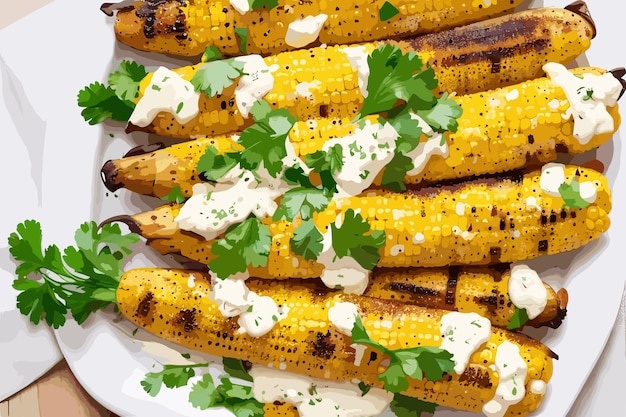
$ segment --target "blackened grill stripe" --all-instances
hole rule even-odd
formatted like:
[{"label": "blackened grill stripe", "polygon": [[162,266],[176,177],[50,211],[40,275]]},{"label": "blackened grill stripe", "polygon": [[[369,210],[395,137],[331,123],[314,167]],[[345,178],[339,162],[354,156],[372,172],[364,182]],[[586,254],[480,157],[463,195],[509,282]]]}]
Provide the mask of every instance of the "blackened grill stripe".
[{"label": "blackened grill stripe", "polygon": [[453,266],[449,268],[449,277],[447,283],[446,297],[445,298],[446,305],[455,305],[455,298],[458,279],[460,272],[460,268],[457,266]]},{"label": "blackened grill stripe", "polygon": [[[499,64],[502,59],[512,57],[520,53],[526,53],[534,50],[541,51],[549,45],[549,41],[545,39],[540,39],[525,44],[514,47],[500,48],[496,50],[470,52],[462,55],[462,59],[452,56],[441,60],[439,65],[446,68],[474,63],[481,62],[491,62],[492,65]],[[500,72],[498,71],[494,71],[492,66],[492,72]]]},{"label": "blackened grill stripe", "polygon": [[390,285],[390,289],[394,291],[405,292],[417,295],[423,295],[436,296],[439,294],[438,291],[411,283],[396,282],[392,282]]}]

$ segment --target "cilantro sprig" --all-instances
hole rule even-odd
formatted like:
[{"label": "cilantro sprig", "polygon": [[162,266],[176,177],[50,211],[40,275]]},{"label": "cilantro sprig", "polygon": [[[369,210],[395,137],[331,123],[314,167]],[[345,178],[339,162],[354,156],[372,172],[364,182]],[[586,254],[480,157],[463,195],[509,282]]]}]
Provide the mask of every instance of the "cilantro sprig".
[{"label": "cilantro sprig", "polygon": [[223,90],[233,85],[236,80],[243,74],[244,63],[231,57],[230,59],[209,61],[201,65],[192,78],[190,82],[194,87],[195,91],[204,93],[207,97],[211,97],[222,94]]},{"label": "cilantro sprig", "polygon": [[264,414],[264,404],[255,400],[252,391],[252,387],[234,383],[227,377],[220,377],[220,385],[216,385],[212,377],[209,373],[205,373],[200,381],[194,384],[189,395],[189,401],[194,407],[203,410],[215,407],[223,407],[230,411],[237,417],[262,417]]},{"label": "cilantro sprig", "polygon": [[435,413],[437,406],[437,404],[424,401],[411,397],[396,393],[393,398],[392,402],[390,404],[391,409],[397,417],[421,417],[422,413]]},{"label": "cilantro sprig", "polygon": [[409,389],[409,382],[407,378],[411,378],[421,380],[425,378],[431,381],[437,381],[441,379],[444,373],[454,371],[454,364],[452,354],[445,350],[439,348],[426,346],[393,350],[387,348],[372,340],[369,336],[359,316],[355,315],[355,322],[352,332],[352,339],[353,343],[365,345],[375,349],[390,357],[390,363],[386,370],[377,377],[384,383],[384,388],[393,393],[399,393]]},{"label": "cilantro sprig", "polygon": [[33,220],[27,220],[17,225],[16,231],[9,236],[8,240],[10,253],[18,263],[15,272],[17,276],[13,283],[13,287],[20,292],[17,298],[17,308],[36,325],[42,320],[54,328],[64,326],[68,309],[79,324],[84,322],[91,313],[115,303],[119,279],[123,273],[122,267],[125,257],[131,253],[130,246],[139,241],[139,236],[133,233],[123,235],[118,224],[108,224],[99,229],[95,222],[83,223],[75,233],[76,246],[70,246],[61,251],[58,246],[52,244],[43,249],[43,236],[40,222]]},{"label": "cilantro sprig", "polygon": [[78,106],[84,108],[81,113],[85,121],[92,125],[100,123],[107,119],[111,119],[117,121],[128,121],[135,107],[134,99],[139,95],[139,83],[147,74],[144,66],[138,64],[133,61],[122,61],[117,70],[111,73],[108,78],[109,85],[107,86],[99,82],[94,82],[80,90],[77,97]]},{"label": "cilantro sprig", "polygon": [[370,231],[370,223],[352,209],[348,209],[344,215],[342,225],[331,224],[332,236],[332,245],[336,255],[340,258],[347,256],[354,258],[362,267],[368,270],[372,270],[377,264],[380,257],[380,250],[384,244],[386,239],[385,231],[379,230]]},{"label": "cilantro sprig", "polygon": [[140,383],[145,392],[154,398],[161,390],[162,386],[169,388],[179,388],[187,385],[190,379],[196,375],[195,369],[208,367],[209,363],[202,363],[198,364],[191,364],[179,365],[165,364],[160,372],[148,372],[140,382]]},{"label": "cilantro sprig", "polygon": [[250,217],[241,223],[236,224],[227,229],[224,238],[214,241],[211,247],[211,251],[216,256],[207,264],[211,270],[216,273],[218,277],[224,279],[231,275],[246,271],[249,265],[256,267],[266,267],[271,244],[271,237],[269,226],[265,225],[257,217]]}]

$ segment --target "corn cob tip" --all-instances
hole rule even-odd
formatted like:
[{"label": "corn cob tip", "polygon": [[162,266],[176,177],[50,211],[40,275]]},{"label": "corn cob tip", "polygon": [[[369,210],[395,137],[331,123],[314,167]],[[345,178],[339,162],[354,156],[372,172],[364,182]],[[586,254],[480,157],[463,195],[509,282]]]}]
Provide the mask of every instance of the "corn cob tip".
[{"label": "corn cob tip", "polygon": [[609,71],[620,83],[622,85],[622,89],[618,99],[622,97],[622,96],[626,90],[626,82],[623,78],[626,74],[626,68],[622,67],[618,67],[613,69]]},{"label": "corn cob tip", "polygon": [[118,190],[125,185],[117,180],[118,175],[118,171],[113,161],[109,160],[104,163],[101,169],[100,174],[102,180],[105,186],[109,191],[114,192]]},{"label": "corn cob tip", "polygon": [[584,1],[580,0],[572,3],[565,7],[565,9],[575,13],[579,15],[589,22],[591,26],[593,32],[592,39],[596,37],[597,31],[595,23],[590,13],[589,9],[587,5]]},{"label": "corn cob tip", "polygon": [[159,150],[164,148],[167,146],[162,142],[154,142],[156,143],[145,145],[139,145],[132,148],[124,154],[124,157],[128,157],[141,155]]}]

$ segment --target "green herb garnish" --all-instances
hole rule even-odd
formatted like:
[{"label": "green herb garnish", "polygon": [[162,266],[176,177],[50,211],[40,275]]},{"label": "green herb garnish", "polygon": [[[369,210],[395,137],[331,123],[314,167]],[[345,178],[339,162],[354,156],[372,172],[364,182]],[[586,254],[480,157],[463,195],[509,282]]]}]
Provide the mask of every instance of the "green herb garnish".
[{"label": "green herb garnish", "polygon": [[399,11],[393,4],[388,1],[385,1],[385,2],[382,6],[379,11],[379,18],[381,21],[385,21],[390,19],[395,16],[399,13]]},{"label": "green herb garnish", "polygon": [[145,375],[143,380],[140,382],[142,387],[150,396],[155,397],[160,391],[164,384],[167,388],[178,388],[187,385],[189,379],[195,376],[195,368],[204,368],[209,366],[208,362],[199,364],[185,365],[173,365],[169,364],[163,365],[163,369],[158,372],[150,372]]}]

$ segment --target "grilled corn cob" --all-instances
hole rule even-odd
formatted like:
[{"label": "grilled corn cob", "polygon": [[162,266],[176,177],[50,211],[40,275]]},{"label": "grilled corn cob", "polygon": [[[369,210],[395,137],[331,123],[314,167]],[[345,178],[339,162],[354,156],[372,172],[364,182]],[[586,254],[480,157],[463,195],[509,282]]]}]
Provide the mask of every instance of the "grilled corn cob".
[{"label": "grilled corn cob", "polygon": [[[515,85],[482,93],[453,97],[464,110],[463,115],[458,119],[459,127],[456,133],[445,132],[449,155],[445,158],[437,156],[429,159],[420,173],[405,178],[405,182],[412,184],[425,183],[514,170],[535,164],[553,161],[557,156],[557,147],[573,154],[585,152],[598,146],[608,140],[621,123],[617,106],[608,109],[613,119],[614,131],[596,135],[588,142],[581,144],[572,134],[575,120],[562,117],[569,107],[564,91],[548,78],[544,77]],[[132,191],[161,198],[167,196],[175,186],[179,187],[183,196],[192,196],[192,185],[201,181],[196,165],[208,145],[215,146],[219,152],[237,149],[230,136],[218,136],[177,144],[164,149],[155,150],[156,145],[145,148],[135,148],[124,158],[106,162],[101,170],[103,182],[111,192],[123,187]],[[338,119],[319,118],[312,122],[298,121],[288,136],[297,154],[304,155],[320,150],[327,140],[353,134],[356,127],[348,118]],[[594,68],[580,68],[573,71],[578,74],[589,73],[599,74],[604,71]]]},{"label": "grilled corn cob", "polygon": [[[424,307],[477,313],[489,319],[494,326],[508,327],[515,310],[508,294],[508,285],[511,274],[508,266],[501,270],[495,267],[450,267],[452,268],[402,269],[379,269],[374,271],[364,295],[385,300],[395,300]],[[568,299],[566,289],[561,289],[557,292],[549,285],[544,283],[548,296],[546,307],[541,314],[526,324],[535,327],[545,326],[558,327],[564,318]]]},{"label": "grilled corn cob", "polygon": [[[139,50],[167,53],[176,55],[195,56],[202,54],[207,46],[217,46],[224,55],[239,55],[243,49],[249,53],[270,54],[309,45],[330,44],[342,44],[427,33],[457,26],[511,12],[522,0],[496,0],[488,2],[479,1],[470,3],[460,0],[448,0],[444,2],[423,2],[412,0],[397,0],[392,2],[398,14],[388,17],[379,14],[385,0],[336,2],[299,2],[279,0],[277,6],[271,10],[264,7],[251,10],[236,10],[229,0],[215,1],[153,0],[145,1],[125,2],[119,5],[104,4],[102,9],[110,15],[118,8],[115,26],[116,37],[121,42]],[[319,35],[308,38],[296,37],[298,22],[306,18],[320,20]],[[240,29],[246,31],[246,37],[242,39]]]},{"label": "grilled corn cob", "polygon": [[[359,66],[365,64],[350,62],[365,52],[370,53],[383,43],[393,43],[406,52],[416,50],[418,55],[434,68],[439,82],[437,90],[466,94],[495,88],[540,76],[542,65],[548,62],[568,63],[588,48],[594,31],[591,23],[577,13],[563,9],[546,8],[524,12],[487,22],[406,41],[389,41],[368,43],[357,47],[338,46],[288,52],[266,57],[264,61],[268,68],[273,68],[273,89],[263,96],[274,107],[288,109],[301,120],[323,116],[351,118],[360,111],[363,100],[362,79],[367,76]],[[149,125],[141,127],[129,126],[129,130],[144,130],[161,135],[183,138],[232,132],[248,125],[251,121],[244,117],[235,100],[235,84],[218,96],[208,97],[202,93],[199,99],[199,113],[184,123],[179,122],[176,116],[162,110]],[[174,70],[184,79],[191,80],[201,66],[195,65]],[[151,73],[141,83],[139,96],[136,101],[140,101],[152,80]]]},{"label": "grilled corn cob", "polygon": [[[358,210],[369,223],[372,230],[384,230],[387,236],[378,266],[387,267],[403,267],[416,266],[433,267],[460,264],[481,264],[514,262],[576,249],[598,238],[609,226],[608,213],[611,207],[610,191],[606,179],[596,171],[574,166],[564,167],[564,182],[570,184],[577,178],[595,186],[595,201],[582,209],[567,208],[562,197],[549,194],[542,189],[542,172],[536,171],[518,177],[478,179],[459,184],[399,193],[372,190],[359,196],[333,201],[325,211],[316,214],[315,222],[319,230],[323,231],[348,209]],[[179,229],[175,220],[182,205],[169,204],[150,211],[130,216],[122,215],[107,220],[125,222],[131,229],[146,238],[149,245],[162,254],[177,253],[206,265],[213,257],[211,250],[212,241],[207,241],[199,235]],[[272,238],[271,249],[266,267],[249,268],[252,276],[280,278],[299,277],[319,277],[324,267],[315,261],[307,261],[290,252],[290,239],[298,223],[268,221]]]},{"label": "grilled corn cob", "polygon": [[[441,346],[441,318],[446,312],[364,297],[324,291],[313,285],[302,283],[287,286],[276,283],[248,280],[249,288],[260,295],[272,298],[276,303],[289,309],[286,317],[279,321],[267,335],[255,338],[237,331],[237,318],[223,318],[215,303],[209,298],[210,285],[207,277],[198,273],[188,273],[184,271],[139,269],[128,271],[121,279],[117,294],[117,303],[122,314],[137,325],[163,338],[186,347],[213,354],[243,359],[254,363],[314,377],[350,381],[355,379],[375,387],[383,386],[378,376],[385,368],[385,356],[368,347],[362,357],[370,360],[358,360],[350,337],[339,332],[328,317],[328,309],[338,302],[350,302],[356,305],[363,323],[371,338],[388,349],[395,349],[422,346]],[[496,350],[506,341],[518,347],[520,354],[527,366],[527,374],[524,379],[525,395],[519,403],[510,406],[506,416],[524,415],[537,408],[543,396],[539,391],[531,389],[531,381],[548,382],[551,376],[553,353],[542,344],[522,335],[493,328],[488,341],[479,346],[471,356],[468,365],[462,373],[445,374],[442,380],[435,382],[424,380],[409,379],[410,386],[403,394],[459,409],[480,411],[484,404],[494,397],[499,380],[498,374],[490,367],[495,364]],[[188,284],[193,275],[194,287],[190,288]]]}]

